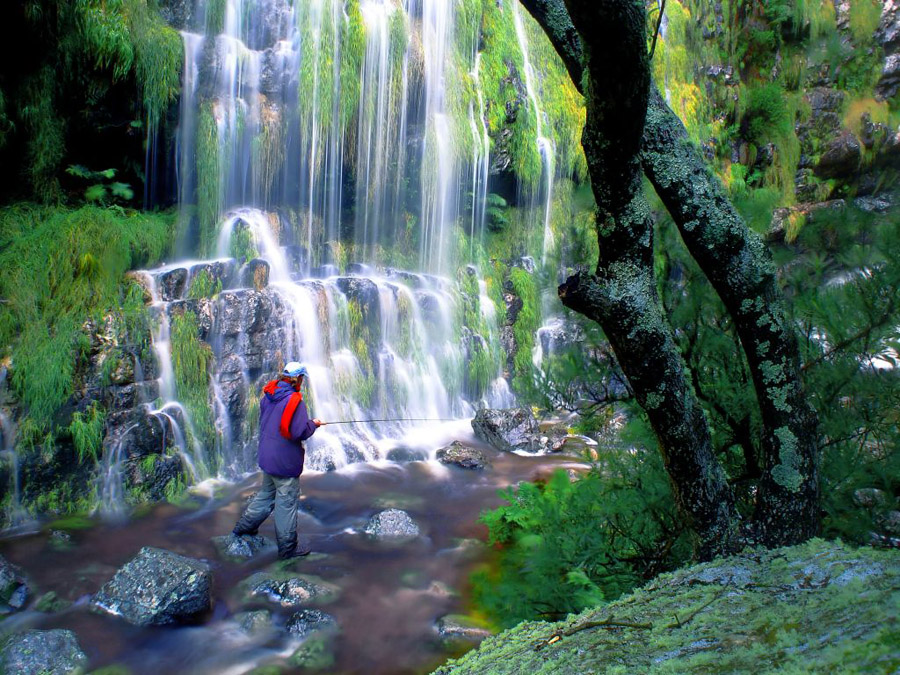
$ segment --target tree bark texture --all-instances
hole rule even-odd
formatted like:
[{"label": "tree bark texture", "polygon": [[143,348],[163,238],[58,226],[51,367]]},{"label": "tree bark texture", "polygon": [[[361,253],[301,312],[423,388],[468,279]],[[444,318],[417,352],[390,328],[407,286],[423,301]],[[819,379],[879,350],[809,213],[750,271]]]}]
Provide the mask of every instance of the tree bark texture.
[{"label": "tree bark texture", "polygon": [[653,86],[643,140],[642,163],[645,172],[676,223],[688,249],[717,292],[733,320],[749,366],[761,412],[763,471],[759,486],[753,523],[756,532],[750,533],[768,547],[798,543],[818,533],[817,421],[801,386],[799,351],[794,333],[787,320],[771,257],[759,236],[751,232],[726,195],[724,189],[690,141],[683,125]]},{"label": "tree bark texture", "polygon": [[[677,502],[699,538],[699,555],[705,559],[732,550],[739,520],[729,485],[714,455],[709,428],[702,409],[686,377],[684,365],[661,306],[653,276],[653,221],[643,193],[639,155],[650,80],[644,33],[643,4],[629,0],[599,3],[571,0],[566,1],[575,25],[590,26],[591,41],[582,41],[588,65],[583,82],[587,97],[587,117],[582,139],[597,205],[596,226],[600,253],[595,275],[575,275],[558,289],[563,304],[600,323],[640,404],[645,410],[659,441]],[[607,66],[613,62],[619,65],[614,71]]]},{"label": "tree bark texture", "polygon": [[[816,533],[819,525],[816,456],[816,419],[802,391],[796,338],[786,320],[770,257],[759,238],[751,233],[687,136],[684,126],[651,84],[640,158],[643,169],[672,215],[690,251],[722,299],[733,319],[750,367],[763,419],[763,469],[750,536],[771,547],[805,540]],[[621,68],[625,58],[646,62],[646,57],[623,53],[617,42],[622,32],[610,35],[599,29],[602,10],[587,2],[568,2],[570,13],[563,7],[563,0],[521,0],[548,34],[578,90],[588,94],[588,127],[594,114],[607,115],[599,96],[617,94],[615,87],[597,87],[597,80],[618,78],[624,86],[636,86]],[[604,148],[584,144],[598,205],[610,192],[597,189],[597,180],[608,180],[608,174],[593,171],[592,156]],[[679,482],[693,480],[698,474],[683,473],[674,467],[668,469],[677,493],[690,491]],[[567,307],[584,281],[571,279],[559,291]],[[597,220],[601,251],[596,284],[602,276],[606,225]],[[712,490],[704,498],[725,500],[728,506],[724,510],[733,516],[730,491]],[[632,31],[644,39],[643,14],[640,29],[634,24],[614,24],[619,31]],[[679,446],[669,446],[657,423],[653,423],[666,455],[670,455]],[[614,348],[621,362],[624,351],[633,348],[631,343]],[[641,364],[632,364],[631,372],[622,365],[627,376],[642,372]],[[704,437],[710,436],[705,420],[695,418],[693,424],[702,424]],[[597,45],[609,47],[598,59]],[[600,132],[615,135],[617,130],[608,127]],[[604,321],[597,319],[613,342]],[[679,499],[680,506],[690,515],[689,508]],[[605,67],[614,73],[596,73]],[[650,413],[640,395],[637,400]],[[580,36],[575,28],[585,26]],[[606,101],[606,107],[619,101]]]}]

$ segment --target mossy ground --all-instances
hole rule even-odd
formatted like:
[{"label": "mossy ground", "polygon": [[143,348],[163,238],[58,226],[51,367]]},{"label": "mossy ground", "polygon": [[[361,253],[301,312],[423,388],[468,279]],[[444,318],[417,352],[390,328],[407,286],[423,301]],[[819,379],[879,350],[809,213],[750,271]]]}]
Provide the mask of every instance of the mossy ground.
[{"label": "mossy ground", "polygon": [[855,549],[838,542],[814,540],[802,545],[769,551],[752,551],[659,576],[645,588],[608,605],[593,608],[558,623],[527,622],[485,641],[480,647],[434,671],[443,675],[473,673],[751,673],[770,672],[889,673],[900,669],[900,553],[863,548]]}]

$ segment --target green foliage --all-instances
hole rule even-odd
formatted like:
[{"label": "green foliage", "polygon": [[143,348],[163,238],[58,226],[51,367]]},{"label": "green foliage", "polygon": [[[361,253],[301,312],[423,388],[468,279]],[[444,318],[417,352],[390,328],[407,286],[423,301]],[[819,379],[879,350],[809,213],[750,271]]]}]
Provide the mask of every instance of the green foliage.
[{"label": "green foliage", "polygon": [[222,291],[222,280],[217,278],[214,282],[212,276],[207,269],[203,269],[195,276],[191,280],[187,296],[190,299],[212,298],[217,295]]},{"label": "green foliage", "polygon": [[70,165],[65,171],[70,175],[88,181],[103,181],[91,183],[85,190],[84,197],[86,202],[98,204],[104,206],[116,201],[127,202],[134,197],[133,191],[128,184],[119,182],[110,182],[116,174],[116,169],[112,168],[99,171],[93,171],[81,165]]},{"label": "green foliage", "polygon": [[259,256],[258,252],[252,232],[249,227],[237,227],[232,233],[229,243],[229,256],[239,261],[247,261]]},{"label": "green foliage", "polygon": [[126,270],[134,266],[156,262],[166,253],[172,240],[173,220],[170,215],[152,215],[85,207],[74,211],[26,205],[0,210],[0,295],[7,300],[0,307],[0,340],[6,356],[12,356],[11,381],[13,390],[38,428],[46,429],[60,407],[75,392],[75,377],[89,350],[88,336],[82,327],[88,319],[100,321],[106,313],[121,305],[120,282]]},{"label": "green foliage", "polygon": [[526,619],[559,619],[570,613],[615,599],[660,571],[672,567],[690,557],[690,545],[679,524],[664,468],[655,446],[647,451],[622,447],[605,447],[590,472],[573,481],[563,470],[556,471],[546,484],[523,483],[500,493],[507,504],[482,514],[481,520],[489,527],[489,542],[495,545],[495,554],[487,567],[473,576],[473,596],[477,604],[499,625],[508,627]]},{"label": "green foliage", "polygon": [[[806,366],[807,388],[819,417],[822,442],[821,481],[826,534],[864,543],[870,531],[880,532],[880,520],[894,505],[893,498],[900,490],[900,416],[900,373],[896,367],[900,342],[900,244],[900,221],[895,217],[875,215],[850,208],[843,211],[819,212],[810,217],[795,243],[803,253],[792,257],[786,272],[787,292],[791,295],[794,317],[801,327],[801,347]],[[884,490],[889,499],[878,508],[863,508],[853,500],[855,489],[875,487]],[[787,251],[778,252],[787,259]]]},{"label": "green foliage", "polygon": [[748,92],[747,101],[744,116],[744,121],[747,126],[747,138],[753,142],[758,143],[765,142],[774,136],[783,133],[792,122],[785,104],[783,91],[778,85],[768,84],[752,88]]},{"label": "green foliage", "polygon": [[102,437],[105,421],[105,414],[95,401],[84,413],[74,413],[69,428],[80,464],[88,459],[96,463],[100,459],[102,444]]}]

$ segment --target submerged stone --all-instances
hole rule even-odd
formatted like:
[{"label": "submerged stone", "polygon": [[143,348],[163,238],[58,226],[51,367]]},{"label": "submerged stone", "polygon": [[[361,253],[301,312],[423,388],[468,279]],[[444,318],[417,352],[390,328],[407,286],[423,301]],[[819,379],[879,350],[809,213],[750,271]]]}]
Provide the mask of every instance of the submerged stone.
[{"label": "submerged stone", "polygon": [[453,443],[437,451],[437,459],[444,464],[453,465],[466,469],[473,469],[480,470],[490,466],[490,461],[484,452],[479,449],[466,446],[458,441],[454,441]]},{"label": "submerged stone", "polygon": [[137,556],[122,567],[110,581],[106,583],[94,597],[93,604],[98,609],[120,616],[130,623],[143,626],[171,624],[190,620],[210,609],[211,570],[208,564],[162,549],[144,546]]},{"label": "submerged stone", "polygon": [[272,573],[260,572],[250,577],[245,583],[250,592],[250,596],[262,596],[285,607],[327,603],[336,599],[340,593],[340,588],[314,576],[306,575],[292,575],[285,573]]},{"label": "submerged stone", "polygon": [[230,534],[211,538],[220,556],[227,559],[240,561],[251,558],[258,554],[276,550],[276,545],[272,540],[266,537],[257,535],[248,535],[238,536]]},{"label": "submerged stone", "polygon": [[273,628],[272,615],[268,610],[256,610],[238,613],[232,618],[241,632],[251,635],[267,632]]},{"label": "submerged stone", "polygon": [[333,637],[326,635],[316,634],[307,639],[294,653],[289,660],[292,665],[305,671],[320,671],[329,669],[335,664]]},{"label": "submerged stone", "polygon": [[30,630],[10,638],[0,654],[0,672],[21,675],[61,674],[76,671],[81,672],[88,662],[88,658],[81,649],[72,631],[58,629],[45,631],[39,630]]},{"label": "submerged stone", "polygon": [[364,530],[366,534],[377,539],[400,542],[417,538],[420,534],[419,527],[415,522],[405,511],[391,508],[375,514],[368,522]]}]

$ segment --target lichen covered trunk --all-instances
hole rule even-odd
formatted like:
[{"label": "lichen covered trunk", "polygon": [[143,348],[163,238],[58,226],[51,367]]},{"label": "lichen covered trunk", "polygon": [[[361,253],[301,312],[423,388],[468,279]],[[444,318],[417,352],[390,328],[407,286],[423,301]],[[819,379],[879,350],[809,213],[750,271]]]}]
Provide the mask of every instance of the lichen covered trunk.
[{"label": "lichen covered trunk", "polygon": [[580,32],[586,56],[587,119],[582,138],[598,209],[596,225],[600,252],[595,276],[580,274],[569,278],[558,291],[564,305],[600,323],[639,402],[644,409],[657,436],[680,508],[700,539],[699,554],[704,559],[731,550],[739,521],[731,491],[713,452],[709,428],[696,396],[690,387],[670,327],[663,314],[653,277],[652,224],[649,208],[643,196],[639,156],[650,81],[644,34],[644,11],[641,4],[627,0],[600,4],[571,0],[566,3],[575,27]]},{"label": "lichen covered trunk", "polygon": [[651,92],[642,153],[642,167],[676,223],[689,250],[721,298],[732,317],[752,374],[763,425],[763,472],[759,486],[751,535],[767,546],[796,544],[815,535],[819,526],[816,450],[816,418],[804,395],[800,374],[797,342],[786,317],[769,252],[756,234],[750,231],[691,142],[680,119],[672,112],[654,86]]}]

